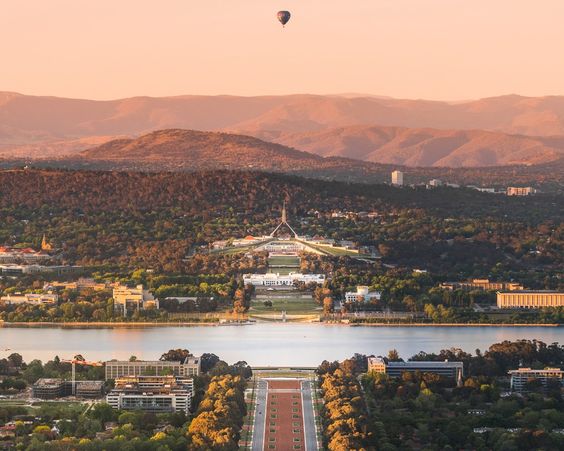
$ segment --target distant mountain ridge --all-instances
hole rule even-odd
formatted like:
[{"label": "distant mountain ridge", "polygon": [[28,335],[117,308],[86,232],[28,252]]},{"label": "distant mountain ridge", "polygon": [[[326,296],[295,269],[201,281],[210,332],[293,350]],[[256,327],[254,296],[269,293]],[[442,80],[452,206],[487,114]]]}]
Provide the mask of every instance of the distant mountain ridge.
[{"label": "distant mountain ridge", "polygon": [[323,156],[338,156],[385,164],[425,167],[480,167],[525,164],[541,164],[564,157],[564,136],[552,137],[536,137],[478,130],[447,130],[376,126],[349,126],[315,132],[291,133],[273,137],[266,133],[259,137]]},{"label": "distant mountain ridge", "polygon": [[216,96],[141,97],[104,101],[42,97],[0,92],[0,157],[48,158],[75,154],[93,145],[118,137],[133,137],[163,129],[182,129],[220,131],[249,135],[322,155],[333,155],[394,164],[441,166],[471,166],[545,163],[559,158],[564,140],[564,96],[530,98],[513,95],[456,103],[354,95],[332,96],[301,95],[252,97]]}]

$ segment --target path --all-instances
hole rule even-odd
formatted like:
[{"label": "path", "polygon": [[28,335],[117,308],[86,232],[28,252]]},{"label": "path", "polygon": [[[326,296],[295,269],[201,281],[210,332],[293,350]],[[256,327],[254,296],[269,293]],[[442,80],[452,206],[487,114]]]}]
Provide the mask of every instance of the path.
[{"label": "path", "polygon": [[255,451],[288,450],[316,451],[318,450],[311,382],[300,378],[270,378],[268,379],[260,379],[258,383],[256,407],[251,450]]},{"label": "path", "polygon": [[258,381],[256,396],[255,411],[253,425],[253,430],[252,443],[251,447],[252,451],[264,451],[264,444],[266,420],[267,395],[268,391],[268,382],[262,379]]},{"label": "path", "polygon": [[301,384],[303,411],[305,446],[306,451],[314,451],[318,449],[317,436],[315,422],[315,415],[312,394],[312,381],[302,381]]}]

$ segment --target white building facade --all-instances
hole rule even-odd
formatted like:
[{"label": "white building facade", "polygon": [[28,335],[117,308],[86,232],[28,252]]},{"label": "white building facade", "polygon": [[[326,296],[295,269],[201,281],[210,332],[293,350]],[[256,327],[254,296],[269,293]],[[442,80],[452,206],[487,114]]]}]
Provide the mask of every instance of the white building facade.
[{"label": "white building facade", "polygon": [[403,186],[404,180],[404,173],[398,170],[396,170],[392,172],[391,177],[392,184],[398,186]]},{"label": "white building facade", "polygon": [[313,274],[291,273],[287,275],[282,275],[278,273],[269,273],[265,274],[247,274],[242,277],[245,285],[249,284],[255,286],[262,287],[260,286],[269,287],[292,287],[297,282],[302,282],[306,284],[313,283],[321,285],[325,282],[326,278],[325,274]]},{"label": "white building facade", "polygon": [[16,295],[9,295],[1,297],[0,301],[6,304],[13,305],[21,304],[44,305],[52,305],[57,304],[58,300],[58,294],[36,294],[26,293],[28,294]]},{"label": "white building facade", "polygon": [[357,292],[345,292],[345,298],[346,302],[370,302],[377,301],[381,299],[381,292],[375,291],[369,291],[369,286],[357,286]]}]

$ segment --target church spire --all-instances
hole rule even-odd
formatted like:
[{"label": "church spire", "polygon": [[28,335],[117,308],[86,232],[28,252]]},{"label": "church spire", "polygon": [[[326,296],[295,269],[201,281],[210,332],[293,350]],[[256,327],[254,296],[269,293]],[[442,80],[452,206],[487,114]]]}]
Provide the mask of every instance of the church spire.
[{"label": "church spire", "polygon": [[52,245],[48,242],[45,234],[43,234],[41,245],[41,250],[46,251],[51,251],[52,249]]}]

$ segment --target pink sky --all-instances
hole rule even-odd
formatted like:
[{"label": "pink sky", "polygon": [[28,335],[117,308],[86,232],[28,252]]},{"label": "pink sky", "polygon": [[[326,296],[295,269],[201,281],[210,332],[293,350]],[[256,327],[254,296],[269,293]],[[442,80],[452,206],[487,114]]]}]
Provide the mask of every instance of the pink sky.
[{"label": "pink sky", "polygon": [[[0,11],[0,90],[34,94],[103,99],[140,95],[221,94],[248,95],[301,93],[368,93],[398,97],[456,100],[515,93],[526,95],[564,94],[564,26],[564,0],[144,0],[5,0]],[[276,21],[276,11],[289,9],[294,16],[284,31]]]}]

